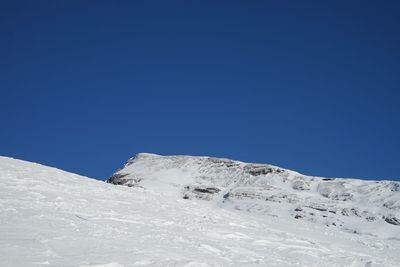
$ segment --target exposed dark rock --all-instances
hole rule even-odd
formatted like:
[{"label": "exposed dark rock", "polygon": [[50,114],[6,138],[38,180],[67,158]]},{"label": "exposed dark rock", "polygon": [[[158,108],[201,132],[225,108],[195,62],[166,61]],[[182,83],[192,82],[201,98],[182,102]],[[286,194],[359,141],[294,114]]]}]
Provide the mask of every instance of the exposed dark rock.
[{"label": "exposed dark rock", "polygon": [[396,182],[395,182],[391,183],[391,185],[390,190],[394,192],[396,192],[400,191],[400,183]]},{"label": "exposed dark rock", "polygon": [[217,188],[207,187],[209,188],[194,188],[194,190],[192,191],[203,193],[208,193],[212,194],[217,193],[221,190]]},{"label": "exposed dark rock", "polygon": [[347,208],[343,208],[345,209],[342,209],[341,214],[344,216],[349,216],[350,214],[349,210]]},{"label": "exposed dark rock", "polygon": [[249,164],[244,167],[244,171],[248,173],[253,176],[265,175],[275,173],[281,173],[285,171],[281,169],[268,166],[260,165]]},{"label": "exposed dark rock", "polygon": [[359,212],[356,208],[353,208],[350,210],[352,214],[358,217],[362,217],[361,216]]},{"label": "exposed dark rock", "polygon": [[312,206],[308,206],[309,208],[321,211],[327,211],[327,209],[325,208]]},{"label": "exposed dark rock", "polygon": [[272,168],[262,167],[264,168],[259,168],[248,170],[248,174],[249,173],[254,176],[265,175],[273,172]]},{"label": "exposed dark rock", "polygon": [[386,217],[384,217],[384,219],[385,221],[390,224],[395,225],[400,225],[400,220],[394,216],[390,215]]},{"label": "exposed dark rock", "polygon": [[370,222],[371,222],[376,220],[376,217],[372,216],[367,216],[365,219]]},{"label": "exposed dark rock", "polygon": [[238,163],[232,160],[224,159],[209,157],[208,160],[213,163],[216,164],[218,164],[223,165],[227,167],[231,167],[238,166]]},{"label": "exposed dark rock", "polygon": [[182,192],[184,200],[185,199],[189,199],[196,198],[205,200],[209,200],[213,199],[214,195],[220,192],[221,191],[219,188],[202,186],[196,185],[198,186],[184,186],[183,192]]},{"label": "exposed dark rock", "polygon": [[303,217],[303,216],[299,214],[297,214],[293,217],[296,219],[304,218]]},{"label": "exposed dark rock", "polygon": [[123,174],[115,173],[105,182],[117,185],[125,185],[129,187],[132,187],[139,183],[142,179],[141,178],[133,177],[125,178],[130,174]]},{"label": "exposed dark rock", "polygon": [[121,179],[122,178],[123,178],[129,175],[130,174],[122,174],[114,173],[110,178],[105,181],[108,183],[118,184],[118,183]]}]

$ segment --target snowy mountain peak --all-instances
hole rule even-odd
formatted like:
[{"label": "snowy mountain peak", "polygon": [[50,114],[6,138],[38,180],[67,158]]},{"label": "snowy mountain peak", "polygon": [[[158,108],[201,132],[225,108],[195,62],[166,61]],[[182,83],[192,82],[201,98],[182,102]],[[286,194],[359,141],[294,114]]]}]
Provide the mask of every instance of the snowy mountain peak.
[{"label": "snowy mountain peak", "polygon": [[234,210],[246,211],[254,214],[277,217],[292,220],[300,220],[337,228],[342,231],[400,238],[400,183],[392,181],[369,181],[353,179],[329,178],[308,176],[272,165],[248,163],[227,159],[208,157],[184,156],[162,156],[154,154],[141,153],[128,160],[126,164],[109,178],[107,182],[119,185],[124,185],[132,187],[141,187],[161,193],[188,200],[200,199],[214,202],[218,207]]},{"label": "snowy mountain peak", "polygon": [[[325,181],[321,178],[309,177],[268,165],[252,164],[216,158],[179,156],[166,157],[148,154],[139,154],[128,162],[109,182],[130,184],[132,187],[118,186],[37,164],[0,156],[0,253],[2,266],[106,266],[110,267],[147,266],[175,266],[179,267],[212,266],[329,266],[396,267],[400,261],[399,227],[394,224],[398,215],[398,183],[338,179]],[[356,233],[345,230],[344,226],[325,226],[331,220],[343,220],[345,227],[360,226]],[[364,210],[376,215],[393,213],[393,217],[367,219]],[[339,195],[349,199],[344,200]]]}]

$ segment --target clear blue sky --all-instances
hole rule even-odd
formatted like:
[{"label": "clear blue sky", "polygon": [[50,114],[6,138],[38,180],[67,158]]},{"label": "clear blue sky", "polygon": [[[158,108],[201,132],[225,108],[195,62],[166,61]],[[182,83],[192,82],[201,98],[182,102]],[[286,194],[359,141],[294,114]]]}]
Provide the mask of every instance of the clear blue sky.
[{"label": "clear blue sky", "polygon": [[37,162],[100,179],[106,178],[136,152],[219,156],[252,162],[270,163],[312,175],[377,179],[400,179],[400,1],[97,1],[0,1],[0,154]]}]

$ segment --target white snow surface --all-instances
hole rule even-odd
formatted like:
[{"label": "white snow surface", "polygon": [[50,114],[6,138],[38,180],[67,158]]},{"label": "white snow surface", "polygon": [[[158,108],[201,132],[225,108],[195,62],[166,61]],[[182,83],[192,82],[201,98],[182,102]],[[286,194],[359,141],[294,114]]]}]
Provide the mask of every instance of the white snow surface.
[{"label": "white snow surface", "polygon": [[[113,179],[129,186],[118,186],[37,164],[0,156],[0,266],[92,266],[112,267],[131,266],[400,266],[400,244],[399,225],[388,223],[382,218],[399,218],[399,194],[397,183],[388,181],[378,182],[346,179],[324,181],[316,177],[310,177],[269,165],[251,165],[241,162],[203,157],[174,156],[166,157],[150,154],[141,154],[131,158]],[[342,225],[332,226],[333,222],[343,221]],[[341,215],[346,207],[349,215]],[[369,215],[376,219],[366,220]],[[295,220],[294,215],[303,216]],[[302,209],[295,212],[293,208]]]}]

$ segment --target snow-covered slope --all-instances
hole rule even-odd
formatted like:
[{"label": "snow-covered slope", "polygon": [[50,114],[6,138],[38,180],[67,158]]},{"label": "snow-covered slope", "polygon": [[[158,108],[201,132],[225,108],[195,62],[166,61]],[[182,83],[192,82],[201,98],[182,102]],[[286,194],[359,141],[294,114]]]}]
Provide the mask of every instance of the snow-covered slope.
[{"label": "snow-covered slope", "polygon": [[132,158],[107,181],[111,183],[132,186],[141,186],[189,200],[194,198],[214,201],[220,207],[279,217],[288,220],[296,220],[307,221],[322,225],[357,234],[368,234],[388,238],[400,238],[400,183],[392,181],[370,181],[351,179],[337,179],[305,176],[298,173],[270,165],[258,164],[250,164],[232,160],[206,157],[178,156],[161,156],[153,154],[141,153]]},{"label": "snow-covered slope", "polygon": [[[230,162],[221,163],[220,174],[231,173],[231,181],[222,182],[213,168],[215,181],[206,178],[202,185],[199,179],[201,164],[197,168],[192,162],[203,162],[196,158],[162,158],[157,156],[140,154],[124,168],[141,186],[128,187],[109,184],[41,165],[0,156],[0,266],[175,266],[397,266],[400,261],[400,241],[391,234],[392,239],[371,235],[350,233],[306,220],[297,220],[276,211],[279,216],[273,216],[274,206],[264,212],[244,212],[221,208],[218,205],[244,207],[247,202],[255,199],[245,197],[244,191],[234,191],[240,183],[251,188],[250,193],[254,196],[254,183],[248,184],[235,180],[234,171],[228,171],[225,166]],[[290,185],[272,177],[271,186]],[[206,189],[210,185],[221,190],[211,197],[206,193],[217,189]],[[383,229],[397,227],[381,220]],[[396,200],[397,192],[383,196]],[[315,198],[315,189],[310,190],[309,195]],[[233,162],[240,168],[245,167],[243,163]],[[204,170],[203,175],[208,177],[212,174]],[[362,192],[362,181],[356,181]],[[378,198],[370,200],[370,203],[378,203]],[[200,190],[194,190],[193,186],[201,186]],[[379,189],[376,194],[387,194]],[[264,182],[260,181],[260,187],[265,187]],[[257,174],[260,169],[255,169],[252,173]],[[215,201],[205,201],[199,198],[210,199]],[[239,195],[244,198],[242,204]]]}]

